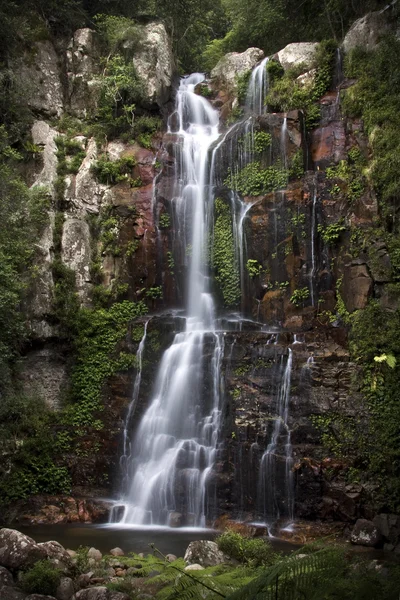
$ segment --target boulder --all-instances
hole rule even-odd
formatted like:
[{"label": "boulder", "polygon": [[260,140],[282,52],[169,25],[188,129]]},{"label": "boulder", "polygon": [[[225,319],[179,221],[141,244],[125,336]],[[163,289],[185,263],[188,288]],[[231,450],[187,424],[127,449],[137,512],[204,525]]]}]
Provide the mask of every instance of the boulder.
[{"label": "boulder", "polygon": [[165,557],[168,562],[175,562],[173,561],[177,560],[177,556],[173,554],[167,554],[166,557]]},{"label": "boulder", "polygon": [[103,586],[94,587],[78,591],[75,596],[76,600],[110,600],[110,593],[107,588]]},{"label": "boulder", "polygon": [[88,552],[88,557],[89,559],[93,559],[96,561],[100,561],[102,558],[102,553],[97,549],[93,547],[91,547]]},{"label": "boulder", "polygon": [[366,264],[351,264],[345,267],[343,281],[340,289],[346,308],[350,312],[356,310],[365,308],[368,302],[373,286],[373,282],[370,276]]},{"label": "boulder", "polygon": [[56,568],[59,568],[62,572],[66,573],[70,572],[73,568],[72,560],[69,554],[62,545],[55,541],[50,541],[38,544],[38,546],[46,551],[46,556]]},{"label": "boulder", "polygon": [[177,512],[172,512],[169,517],[169,526],[172,527],[180,527],[182,524],[182,519],[183,517],[181,513]]},{"label": "boulder", "polygon": [[124,556],[124,552],[121,548],[117,547],[115,548],[114,548],[110,551],[110,555],[115,556]]},{"label": "boulder", "polygon": [[61,80],[61,72],[59,60],[55,49],[53,45],[49,40],[34,43],[33,47],[20,59],[11,66],[15,72],[16,82],[22,97],[32,109],[47,116],[55,116],[59,117],[63,111],[63,90]]},{"label": "boulder", "polygon": [[289,44],[278,53],[278,59],[284,69],[285,70],[302,65],[304,66],[304,73],[314,68],[316,52],[319,45],[317,42],[303,42],[299,43],[293,43]]},{"label": "boulder", "polygon": [[56,596],[57,600],[71,600],[75,592],[74,584],[72,579],[68,577],[63,577],[60,581],[56,591]]},{"label": "boulder", "polygon": [[157,104],[160,108],[170,99],[175,71],[175,66],[170,39],[169,38],[164,25],[161,23],[150,23],[143,27],[141,33],[140,47],[134,54],[133,62],[137,72],[143,81],[145,92],[145,104],[152,106]]},{"label": "boulder", "polygon": [[375,524],[371,521],[364,519],[358,519],[351,533],[350,539],[351,543],[358,545],[370,547],[376,547],[382,544],[382,536]]},{"label": "boulder", "polygon": [[226,54],[217,64],[211,72],[211,82],[214,88],[221,89],[234,96],[237,91],[237,77],[254,68],[259,61],[264,57],[263,51],[258,48],[248,48],[245,52],[241,53],[234,52]]},{"label": "boulder", "polygon": [[26,596],[26,593],[19,590],[12,586],[8,586],[2,585],[0,583],[0,596],[1,600],[25,600]]},{"label": "boulder", "polygon": [[0,586],[13,586],[14,582],[12,574],[4,567],[0,567]]},{"label": "boulder", "polygon": [[199,564],[205,567],[214,566],[225,562],[225,556],[218,548],[218,546],[215,542],[206,540],[199,540],[190,543],[185,553],[184,560],[190,564]]},{"label": "boulder", "polygon": [[385,14],[381,11],[375,11],[377,12],[372,12],[355,21],[343,40],[343,49],[346,54],[355,48],[360,46],[367,50],[373,50],[378,44],[380,37],[386,33],[390,27],[389,22]]},{"label": "boulder", "polygon": [[45,559],[47,555],[46,549],[41,545],[37,544],[33,539],[13,529],[4,528],[0,530],[0,565],[10,569],[26,569],[30,567],[39,560]]},{"label": "boulder", "polygon": [[373,523],[385,540],[394,546],[396,546],[400,541],[400,516],[393,514],[383,514],[376,515],[373,520]]}]

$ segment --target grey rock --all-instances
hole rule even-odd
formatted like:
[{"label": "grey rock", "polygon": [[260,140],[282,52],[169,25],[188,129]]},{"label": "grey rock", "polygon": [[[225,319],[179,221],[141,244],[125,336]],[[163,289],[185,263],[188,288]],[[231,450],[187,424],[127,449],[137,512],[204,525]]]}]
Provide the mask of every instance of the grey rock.
[{"label": "grey rock", "polygon": [[121,548],[117,547],[110,550],[110,555],[115,556],[124,556],[124,552]]},{"label": "grey rock", "polygon": [[278,53],[278,59],[284,69],[287,70],[295,66],[304,65],[304,73],[311,70],[315,67],[315,57],[317,49],[319,45],[318,43],[310,42],[302,42],[300,43],[293,43],[289,44]]},{"label": "grey rock", "polygon": [[[55,346],[50,343],[43,348],[31,351],[27,354],[21,367],[20,376],[24,390],[31,394],[35,392],[40,393],[48,407],[54,410],[60,408],[62,395],[67,383],[67,371],[65,358]],[[37,331],[35,331],[35,336],[40,337]]]},{"label": "grey rock", "polygon": [[51,127],[44,120],[36,120],[32,126],[31,130],[32,140],[34,144],[42,148],[41,159],[42,157],[42,170],[36,175],[34,185],[37,186],[49,186],[53,192],[54,191],[53,187],[57,174],[57,168],[58,160],[56,155],[57,149],[55,139],[59,134],[55,129]]},{"label": "grey rock", "polygon": [[129,567],[126,571],[126,575],[129,576],[135,576],[136,574],[140,569],[139,569],[135,567]]},{"label": "grey rock", "polygon": [[69,105],[71,113],[80,118],[84,118],[96,110],[101,88],[97,77],[100,72],[100,56],[98,36],[94,31],[88,28],[76,30],[70,42],[66,53]]},{"label": "grey rock", "polygon": [[75,596],[77,600],[110,600],[110,592],[106,587],[100,586],[98,587],[93,587],[86,589],[78,591]]},{"label": "grey rock", "polygon": [[206,540],[199,540],[190,543],[185,553],[184,560],[190,564],[199,564],[205,567],[214,566],[225,562],[225,556],[218,548],[217,544],[214,542]]},{"label": "grey rock", "polygon": [[12,574],[4,567],[0,567],[0,585],[6,586],[10,586],[14,585],[14,582]]},{"label": "grey rock", "polygon": [[169,516],[169,526],[172,527],[180,527],[182,524],[182,514],[178,512],[172,512]]},{"label": "grey rock", "polygon": [[89,585],[91,579],[94,575],[95,574],[91,571],[80,575],[79,576],[77,579],[77,583],[79,587],[83,588]]},{"label": "grey rock", "polygon": [[34,564],[34,563],[47,557],[46,549],[39,545],[31,538],[13,529],[4,528],[0,530],[0,565],[12,569],[26,569]]},{"label": "grey rock", "polygon": [[177,556],[173,554],[167,554],[166,556],[166,560],[169,562],[175,562],[173,561],[177,560]]},{"label": "grey rock", "polygon": [[350,537],[350,541],[354,544],[371,547],[375,547],[379,546],[382,542],[382,536],[377,528],[372,521],[369,521],[365,519],[358,519],[353,529]]},{"label": "grey rock", "polygon": [[264,56],[263,50],[257,48],[248,48],[245,52],[241,53],[232,52],[225,55],[217,64],[211,72],[211,80],[214,87],[220,88],[232,95],[236,95],[237,91],[237,77],[244,74],[255,66]]},{"label": "grey rock", "polygon": [[67,574],[73,569],[73,565],[71,557],[61,544],[55,541],[50,541],[38,544],[39,547],[44,549],[47,557],[55,567],[60,569],[63,573]]},{"label": "grey rock", "polygon": [[184,568],[184,571],[197,571],[204,570],[205,568],[199,564],[190,564]]},{"label": "grey rock", "polygon": [[131,600],[130,596],[121,592],[111,591],[109,597],[110,600]]},{"label": "grey rock", "polygon": [[343,40],[343,49],[346,54],[356,47],[360,46],[367,50],[373,50],[378,44],[380,37],[390,29],[390,24],[385,14],[380,11],[369,13],[363,17],[355,21]]},{"label": "grey rock", "polygon": [[3,585],[0,584],[0,596],[1,600],[23,600],[26,598],[27,594],[24,592],[15,588],[16,587]]},{"label": "grey rock", "polygon": [[57,600],[71,600],[75,592],[74,584],[72,578],[65,577],[61,579],[56,591],[56,596]]},{"label": "grey rock", "polygon": [[93,547],[91,547],[88,552],[88,558],[92,558],[97,561],[100,561],[102,558],[102,553],[97,549]]},{"label": "grey rock", "polygon": [[170,98],[175,70],[175,65],[170,41],[163,23],[150,23],[142,28],[140,47],[135,53],[133,60],[134,65],[139,76],[142,78],[145,90],[145,100],[147,105],[154,105],[163,106]]},{"label": "grey rock", "polygon": [[396,546],[400,541],[400,515],[382,513],[374,517],[373,522],[384,539],[394,546]]},{"label": "grey rock", "polygon": [[48,116],[60,116],[63,111],[63,91],[61,81],[61,73],[59,61],[56,51],[53,45],[50,41],[46,40],[35,43],[30,51],[12,65],[15,74],[17,86],[20,90],[22,98],[26,99],[27,104],[33,109]]}]

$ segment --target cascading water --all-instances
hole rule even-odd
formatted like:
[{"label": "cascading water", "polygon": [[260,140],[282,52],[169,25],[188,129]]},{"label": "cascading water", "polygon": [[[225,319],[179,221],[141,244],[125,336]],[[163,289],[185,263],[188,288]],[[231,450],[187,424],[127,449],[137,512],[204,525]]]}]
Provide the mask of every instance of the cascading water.
[{"label": "cascading water", "polygon": [[[261,459],[259,473],[258,496],[259,511],[269,525],[273,523],[278,519],[284,517],[290,521],[293,520],[294,499],[293,494],[293,484],[291,435],[288,422],[293,351],[288,347],[288,357],[285,365],[282,359],[280,384],[278,390],[276,412],[271,439]],[[277,502],[277,492],[279,486],[282,507]]]},{"label": "cascading water", "polygon": [[[206,481],[215,458],[219,430],[221,385],[220,369],[224,350],[222,336],[215,331],[214,303],[210,291],[205,259],[209,229],[207,204],[208,196],[208,149],[218,137],[218,114],[205,99],[194,93],[194,87],[204,79],[203,75],[195,74],[181,80],[177,96],[174,124],[170,118],[169,131],[177,136],[180,152],[180,159],[176,174],[174,203],[178,229],[192,246],[188,277],[186,330],[176,335],[172,345],[164,353],[157,376],[153,396],[135,434],[130,463],[131,481],[121,501],[125,508],[121,523],[141,525],[162,525],[179,524],[206,526]],[[212,345],[211,358],[207,366],[204,356],[205,343]],[[206,369],[211,384],[205,399],[204,388]]]},{"label": "cascading water", "polygon": [[258,66],[253,69],[250,79],[246,99],[246,105],[249,110],[257,115],[261,115],[266,112],[265,99],[268,89],[268,75],[266,67],[270,57],[265,57]]}]

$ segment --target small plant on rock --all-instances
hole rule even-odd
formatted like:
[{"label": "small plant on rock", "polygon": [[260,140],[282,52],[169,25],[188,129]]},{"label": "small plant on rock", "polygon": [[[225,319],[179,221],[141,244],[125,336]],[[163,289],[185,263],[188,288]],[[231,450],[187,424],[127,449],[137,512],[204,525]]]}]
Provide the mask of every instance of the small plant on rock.
[{"label": "small plant on rock", "polygon": [[21,586],[24,591],[30,594],[39,593],[37,594],[55,595],[57,587],[59,584],[61,577],[61,573],[59,569],[55,568],[51,562],[47,560],[42,560],[35,563],[33,567],[28,570],[22,575],[21,582]]}]

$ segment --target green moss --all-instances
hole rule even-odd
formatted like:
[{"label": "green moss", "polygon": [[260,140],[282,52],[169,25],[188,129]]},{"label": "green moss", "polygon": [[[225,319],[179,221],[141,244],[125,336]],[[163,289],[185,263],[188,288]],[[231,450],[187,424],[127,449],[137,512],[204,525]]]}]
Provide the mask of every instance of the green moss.
[{"label": "green moss", "polygon": [[237,173],[229,172],[224,184],[228,187],[237,191],[244,196],[256,196],[276,190],[285,188],[288,180],[288,171],[274,166],[263,168],[259,162],[253,162],[245,166],[242,170]]},{"label": "green moss", "polygon": [[171,219],[169,214],[167,213],[162,213],[159,218],[159,227],[162,229],[166,229],[170,227],[171,225]]},{"label": "green moss", "polygon": [[236,76],[236,81],[237,97],[240,105],[244,104],[246,99],[247,91],[252,71],[248,70],[242,74]]},{"label": "green moss", "polygon": [[235,253],[232,225],[232,217],[228,203],[218,197],[215,201],[215,214],[213,246],[212,251],[212,263],[215,273],[215,280],[218,285],[222,295],[224,304],[227,307],[236,306],[240,299],[240,287],[239,270]]}]

